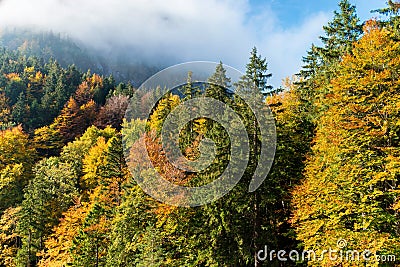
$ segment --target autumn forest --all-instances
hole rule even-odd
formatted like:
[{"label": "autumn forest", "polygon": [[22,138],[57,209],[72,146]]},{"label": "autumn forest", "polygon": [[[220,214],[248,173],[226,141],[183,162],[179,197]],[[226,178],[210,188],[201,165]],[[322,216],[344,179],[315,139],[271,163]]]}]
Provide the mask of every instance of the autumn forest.
[{"label": "autumn forest", "polygon": [[[71,64],[59,55],[67,55],[73,48],[49,55],[50,47],[33,53],[32,42],[38,47],[47,41],[35,42],[23,41],[20,47],[0,45],[0,267],[127,266],[349,266],[400,266],[400,4],[391,2],[374,13],[374,19],[360,22],[355,7],[346,0],[341,0],[330,23],[323,27],[324,31],[320,44],[311,44],[303,59],[303,67],[277,89],[269,85],[268,59],[264,58],[255,47],[250,53],[246,71],[236,84],[232,81],[222,63],[218,64],[206,85],[200,86],[193,80],[190,71],[180,94],[172,92],[160,96],[160,87],[146,92],[138,90],[138,85],[122,76],[116,77],[95,68],[96,64]],[[237,113],[245,125],[249,140],[249,159],[242,178],[230,192],[213,202],[193,207],[166,204],[155,199],[143,191],[136,178],[149,179],[155,174],[142,155],[147,155],[165,179],[179,185],[191,187],[207,184],[220,176],[229,165],[232,141],[221,123],[205,118],[195,118],[179,132],[179,147],[187,160],[194,160],[202,154],[199,145],[204,138],[214,140],[215,158],[206,170],[198,173],[177,169],[169,162],[161,142],[162,127],[169,113],[186,100],[209,96],[224,103]],[[272,112],[276,129],[276,148],[271,170],[259,188],[251,193],[248,188],[257,165],[266,164],[260,158],[261,142],[260,131],[250,108],[228,88],[240,88],[248,84]],[[147,118],[128,119],[125,112],[133,107],[140,114],[150,107],[151,115]],[[56,46],[64,46],[68,41],[52,36]],[[71,54],[70,58],[85,59],[81,54]]]}]

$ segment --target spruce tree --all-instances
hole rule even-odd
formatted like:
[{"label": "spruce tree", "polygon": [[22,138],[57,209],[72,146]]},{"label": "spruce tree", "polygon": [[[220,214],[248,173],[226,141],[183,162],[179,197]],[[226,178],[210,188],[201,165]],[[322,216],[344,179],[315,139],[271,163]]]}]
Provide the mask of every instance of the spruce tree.
[{"label": "spruce tree", "polygon": [[353,47],[353,43],[358,39],[362,32],[362,26],[360,25],[360,21],[356,13],[356,7],[347,0],[341,0],[338,5],[339,7],[339,11],[334,11],[334,17],[332,21],[328,22],[328,25],[323,27],[326,36],[321,36],[320,38],[323,43],[323,47],[319,48],[319,51],[323,61],[324,65],[329,65],[341,59],[342,56],[348,53],[351,53]]},{"label": "spruce tree", "polygon": [[225,103],[227,100],[229,96],[227,90],[229,90],[231,86],[231,80],[230,78],[226,76],[226,71],[223,66],[222,62],[221,61],[217,66],[214,73],[213,74],[208,80],[208,84],[205,90],[205,95],[206,97],[210,97]]},{"label": "spruce tree", "polygon": [[268,72],[268,64],[266,58],[262,58],[262,56],[258,54],[257,48],[255,46],[251,52],[250,56],[249,61],[246,66],[246,72],[242,79],[241,83],[249,82],[253,86],[258,89],[260,93],[261,93],[265,96],[272,95],[274,91],[272,86],[268,84],[268,79],[272,78],[272,74]]},{"label": "spruce tree", "polygon": [[56,225],[62,213],[68,209],[73,203],[72,200],[77,195],[76,184],[77,180],[69,164],[60,162],[58,158],[51,158],[43,160],[36,165],[35,170],[35,177],[25,189],[24,199],[18,223],[18,231],[22,238],[22,248],[19,250],[17,260],[19,266],[28,266],[35,265],[38,261],[37,253],[44,248],[44,240],[50,234],[52,227]]},{"label": "spruce tree", "polygon": [[335,77],[337,67],[344,55],[352,53],[353,43],[359,39],[362,31],[360,22],[356,12],[356,7],[350,4],[348,0],[343,0],[338,4],[339,10],[334,11],[334,17],[327,25],[323,27],[325,35],[320,37],[323,44],[321,47],[313,45],[307,53],[307,56],[303,57],[304,64],[298,75],[300,80],[297,82],[301,98],[304,104],[304,108],[307,112],[307,119],[316,124],[321,113],[328,108],[326,103],[322,100],[330,93],[331,88],[329,84],[331,79]]},{"label": "spruce tree", "polygon": [[[241,216],[245,218],[248,223],[247,229],[243,229],[242,225],[234,225],[241,238],[243,253],[241,264],[249,264],[251,261],[256,266],[261,266],[261,262],[257,259],[257,252],[265,245],[274,245],[274,240],[268,232],[272,230],[273,225],[267,216],[265,207],[275,201],[275,195],[266,195],[269,189],[269,184],[265,183],[257,190],[252,193],[247,192],[249,184],[258,165],[262,164],[259,160],[262,145],[260,127],[264,125],[259,125],[255,114],[249,105],[251,105],[264,113],[264,108],[263,101],[266,95],[271,95],[277,92],[272,90],[272,86],[268,85],[268,79],[272,75],[267,73],[267,66],[266,59],[257,54],[257,48],[253,48],[246,70],[246,73],[236,85],[236,90],[241,94],[235,94],[234,99],[234,109],[241,117],[246,128],[249,139],[249,145],[250,149],[249,162],[241,181],[232,192],[236,199],[234,202]],[[232,219],[235,224],[238,220],[235,215],[231,215]],[[239,95],[244,95],[247,99],[242,99]]]},{"label": "spruce tree", "polygon": [[398,42],[400,39],[400,17],[399,19],[400,4],[398,1],[394,1],[390,0],[387,3],[387,7],[371,11],[376,12],[385,16],[387,20],[381,20],[380,23],[382,26],[391,28],[393,32],[394,37]]}]

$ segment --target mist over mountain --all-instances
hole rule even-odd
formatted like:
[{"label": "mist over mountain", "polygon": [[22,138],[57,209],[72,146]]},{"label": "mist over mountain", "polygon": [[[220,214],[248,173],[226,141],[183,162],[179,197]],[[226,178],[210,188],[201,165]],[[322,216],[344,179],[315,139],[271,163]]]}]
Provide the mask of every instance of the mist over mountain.
[{"label": "mist over mountain", "polygon": [[61,66],[66,67],[69,65],[76,65],[78,69],[84,72],[88,70],[92,72],[107,75],[113,75],[117,82],[121,81],[130,82],[137,87],[145,80],[165,66],[161,65],[152,65],[134,57],[135,52],[127,53],[122,50],[116,50],[108,54],[103,50],[89,46],[78,40],[72,38],[65,34],[56,33],[51,31],[41,31],[21,28],[5,29],[0,35],[0,45],[10,50],[14,50],[26,56],[35,56],[42,59],[46,62],[54,58]]},{"label": "mist over mountain", "polygon": [[[301,60],[310,43],[315,42],[322,31],[322,25],[328,21],[331,12],[314,11],[301,18],[299,23],[283,27],[270,1],[264,1],[259,5],[253,5],[251,0],[171,0],[167,1],[159,0],[148,1],[144,0],[127,1],[95,0],[2,0],[0,4],[0,30],[5,27],[25,28],[66,35],[82,43],[92,51],[99,51],[102,57],[106,59],[112,70],[117,65],[125,65],[129,63],[159,68],[189,61],[220,61],[243,72],[251,50],[255,45],[262,55],[268,59],[268,67],[273,76],[269,82],[276,87],[281,86],[281,79],[294,74],[302,64]],[[120,75],[129,77],[132,71],[124,70]]]}]

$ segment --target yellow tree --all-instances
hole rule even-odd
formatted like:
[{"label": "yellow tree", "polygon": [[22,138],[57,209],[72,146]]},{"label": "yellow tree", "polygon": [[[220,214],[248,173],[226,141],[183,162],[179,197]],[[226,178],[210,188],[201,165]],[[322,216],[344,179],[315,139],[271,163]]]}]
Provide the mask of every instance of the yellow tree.
[{"label": "yellow tree", "polygon": [[18,247],[20,244],[20,239],[16,231],[16,223],[18,216],[18,214],[22,208],[18,207],[16,208],[9,208],[5,210],[0,219],[0,266],[7,266],[12,267],[16,266],[14,259],[17,253]]},{"label": "yellow tree", "polygon": [[179,105],[180,101],[180,100],[179,96],[175,95],[174,95],[170,93],[165,97],[159,101],[156,108],[151,115],[149,121],[149,125],[151,129],[156,131],[157,133],[161,133],[162,127],[164,121],[172,110],[177,106]]},{"label": "yellow tree", "polygon": [[88,153],[83,160],[83,169],[84,175],[81,180],[82,182],[81,186],[83,190],[88,190],[93,189],[99,185],[100,181],[99,173],[102,165],[103,167],[106,163],[105,161],[106,159],[107,145],[104,137],[99,137],[96,144],[90,149]]},{"label": "yellow tree", "polygon": [[35,150],[31,147],[28,136],[22,131],[22,127],[18,126],[8,130],[0,131],[0,207],[0,211],[19,203],[22,199],[23,195],[23,189],[32,176],[32,168],[35,155]]},{"label": "yellow tree", "polygon": [[46,239],[45,244],[45,249],[38,254],[42,258],[38,264],[39,267],[62,267],[71,264],[73,260],[70,251],[73,245],[73,241],[82,225],[84,218],[88,211],[88,203],[82,202],[78,199],[75,200],[75,205],[70,208],[63,215],[61,219],[59,224],[53,229],[53,233]]},{"label": "yellow tree", "polygon": [[[400,61],[399,52],[400,44],[391,38],[392,33],[385,29],[380,29],[374,21],[368,21],[364,28],[364,36],[356,43],[351,55],[345,56],[338,70],[338,76],[331,82],[332,92],[325,101],[330,108],[321,116],[315,139],[312,156],[308,159],[304,182],[294,190],[294,211],[292,221],[296,227],[297,234],[307,250],[314,250],[319,257],[324,250],[338,250],[338,239],[341,246],[346,245],[345,250],[356,251],[361,255],[365,250],[377,255],[399,254],[399,215],[394,202],[399,196],[398,188],[399,184],[400,126],[398,118],[400,114]],[[363,266],[367,263],[362,255],[359,260],[351,261],[347,258],[331,258],[327,255],[322,259],[310,260],[310,266]],[[368,266],[379,266],[379,261],[372,255],[368,260]]]},{"label": "yellow tree", "polygon": [[[38,254],[42,258],[38,266],[65,266],[76,262],[77,255],[82,254],[81,260],[86,258],[90,261],[92,254],[86,254],[85,247],[93,248],[90,244],[101,246],[103,250],[107,247],[108,242],[105,237],[110,225],[112,218],[112,210],[118,204],[119,194],[119,190],[115,189],[115,184],[110,182],[109,177],[104,177],[103,173],[105,169],[111,161],[109,154],[114,140],[115,130],[109,127],[103,130],[100,130],[94,126],[89,128],[83,136],[63,148],[61,159],[74,165],[74,172],[80,175],[80,187],[83,191],[79,199],[75,200],[75,205],[63,214],[59,224],[53,228],[53,233],[45,240],[45,248]],[[82,240],[86,242],[82,248],[77,240]],[[104,251],[97,258],[104,258]],[[79,260],[79,264],[86,265]]]}]

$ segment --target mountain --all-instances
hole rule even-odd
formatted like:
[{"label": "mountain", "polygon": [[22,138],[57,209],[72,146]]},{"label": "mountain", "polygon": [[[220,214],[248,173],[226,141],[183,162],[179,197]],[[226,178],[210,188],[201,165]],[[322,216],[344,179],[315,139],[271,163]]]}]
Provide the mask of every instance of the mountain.
[{"label": "mountain", "polygon": [[90,69],[92,72],[108,76],[112,74],[117,82],[129,82],[137,87],[149,77],[161,69],[164,66],[155,66],[146,62],[142,62],[135,60],[130,60],[135,57],[134,51],[129,55],[124,55],[124,51],[114,51],[112,55],[108,55],[104,52],[91,48],[84,44],[65,35],[59,33],[47,32],[39,32],[26,29],[7,29],[0,33],[0,46],[4,47],[10,50],[16,50],[20,53],[27,56],[35,56],[41,58],[46,62],[51,59],[55,59],[61,66],[66,67],[69,65],[74,65],[83,72],[85,72]]}]

